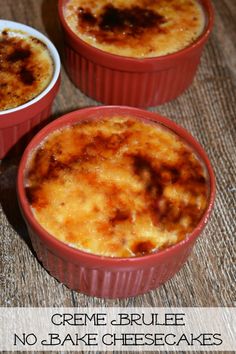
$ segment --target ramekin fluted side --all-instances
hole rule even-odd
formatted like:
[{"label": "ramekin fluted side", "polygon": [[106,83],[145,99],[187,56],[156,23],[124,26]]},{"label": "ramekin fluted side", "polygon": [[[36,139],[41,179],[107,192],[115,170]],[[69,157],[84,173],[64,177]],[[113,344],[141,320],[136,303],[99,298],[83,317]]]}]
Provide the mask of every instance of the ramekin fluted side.
[{"label": "ramekin fluted side", "polygon": [[191,59],[187,58],[174,66],[170,67],[165,70],[157,70],[149,72],[135,72],[112,69],[99,64],[88,59],[76,51],[70,45],[65,45],[65,59],[67,71],[73,83],[84,93],[88,96],[102,103],[114,105],[129,105],[139,107],[145,107],[163,104],[177,97],[191,85],[197,70],[199,64],[201,53],[197,52]]},{"label": "ramekin fluted side", "polygon": [[93,265],[88,266],[81,258],[79,262],[74,262],[65,256],[58,255],[56,249],[51,248],[41,241],[28,224],[27,226],[33,247],[38,258],[51,275],[64,284],[69,288],[88,295],[103,298],[125,298],[140,295],[158,287],[173,277],[180,269],[186,261],[192,249],[194,242],[185,245],[180,253],[175,253],[174,257],[167,257],[159,261],[157,260],[147,267],[141,263],[139,266],[131,266],[129,267],[120,265],[114,269],[105,268],[98,265],[97,267]]},{"label": "ramekin fluted side", "polygon": [[17,151],[21,151],[27,143],[31,139],[33,134],[42,127],[43,122],[47,123],[47,118],[50,116],[52,108],[52,104],[41,112],[37,114],[29,119],[22,122],[18,124],[0,129],[0,142],[1,140],[0,149],[0,159],[7,155],[10,151],[17,153]]}]

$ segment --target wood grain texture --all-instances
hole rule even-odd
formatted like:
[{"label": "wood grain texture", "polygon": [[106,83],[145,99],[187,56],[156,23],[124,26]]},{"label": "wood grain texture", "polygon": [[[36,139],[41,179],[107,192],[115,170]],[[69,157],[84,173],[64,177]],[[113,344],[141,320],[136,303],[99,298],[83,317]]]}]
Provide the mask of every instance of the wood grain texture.
[{"label": "wood grain texture", "polygon": [[[8,156],[0,165],[0,306],[58,306],[62,307],[79,306],[181,306],[201,306],[206,307],[235,305],[235,247],[236,225],[235,219],[236,201],[236,148],[236,43],[235,39],[236,33],[236,0],[214,0],[215,14],[215,23],[214,30],[205,49],[198,72],[191,87],[179,98],[165,105],[150,108],[150,110],[169,117],[190,131],[204,147],[207,152],[215,170],[217,183],[217,196],[214,209],[210,220],[187,263],[173,279],[158,289],[142,296],[121,300],[108,300],[93,298],[71,291],[51,277],[37,260],[31,246],[24,223],[20,215],[16,199],[15,180],[19,158]],[[62,39],[57,16],[57,0],[0,0],[0,17],[24,23],[34,27],[52,39],[63,57]],[[62,70],[62,85],[54,105],[52,119],[77,108],[99,104],[81,93],[70,81],[63,67]]]}]

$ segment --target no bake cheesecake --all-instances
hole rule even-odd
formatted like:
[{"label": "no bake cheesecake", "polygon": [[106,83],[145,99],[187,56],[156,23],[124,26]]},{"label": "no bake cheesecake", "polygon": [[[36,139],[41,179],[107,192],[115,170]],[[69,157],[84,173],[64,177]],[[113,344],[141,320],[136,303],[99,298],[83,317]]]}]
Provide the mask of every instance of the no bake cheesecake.
[{"label": "no bake cheesecake", "polygon": [[178,51],[192,44],[203,32],[205,25],[205,15],[202,7],[198,0],[118,0],[114,1],[102,0],[98,1],[90,0],[68,0],[64,7],[64,16],[67,23],[72,30],[80,39],[97,48],[110,53],[123,56],[142,58],[156,57],[173,53]]},{"label": "no bake cheesecake", "polygon": [[204,165],[189,145],[170,130],[157,123],[152,123],[129,116],[125,117],[119,115],[98,120],[89,120],[57,130],[49,134],[33,152],[28,160],[25,178],[25,191],[33,213],[38,223],[54,237],[67,244],[83,251],[103,256],[118,257],[130,257],[141,256],[165,249],[187,238],[199,223],[208,205],[209,191],[209,179]]},{"label": "no bake cheesecake", "polygon": [[0,32],[0,111],[11,109],[19,106],[31,100],[40,94],[49,84],[52,78],[54,70],[54,64],[47,47],[42,41],[21,31],[14,30],[6,28]]}]

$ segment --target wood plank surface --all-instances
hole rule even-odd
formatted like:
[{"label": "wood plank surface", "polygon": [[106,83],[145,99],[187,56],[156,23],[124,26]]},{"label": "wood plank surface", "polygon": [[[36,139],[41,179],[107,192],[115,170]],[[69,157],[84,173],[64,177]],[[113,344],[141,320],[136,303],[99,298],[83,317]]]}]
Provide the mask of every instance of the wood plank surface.
[{"label": "wood plank surface", "polygon": [[[38,261],[32,249],[25,226],[20,214],[16,199],[15,180],[19,158],[9,157],[0,162],[0,306],[57,306],[61,307],[80,306],[158,306],[198,306],[207,307],[235,305],[235,285],[236,187],[236,148],[236,39],[236,0],[213,0],[215,11],[215,24],[213,32],[205,48],[199,69],[192,85],[183,95],[171,102],[158,107],[151,107],[149,110],[165,115],[189,130],[205,148],[215,170],[217,185],[217,196],[213,213],[207,226],[198,241],[187,263],[176,276],[158,289],[138,297],[121,300],[107,300],[89,297],[70,290],[50,276]],[[56,45],[63,59],[62,37],[57,16],[57,0],[0,0],[0,18],[8,19],[27,24],[46,34]],[[99,104],[81,93],[70,81],[62,66],[62,84],[54,105],[52,119],[78,108]]]}]

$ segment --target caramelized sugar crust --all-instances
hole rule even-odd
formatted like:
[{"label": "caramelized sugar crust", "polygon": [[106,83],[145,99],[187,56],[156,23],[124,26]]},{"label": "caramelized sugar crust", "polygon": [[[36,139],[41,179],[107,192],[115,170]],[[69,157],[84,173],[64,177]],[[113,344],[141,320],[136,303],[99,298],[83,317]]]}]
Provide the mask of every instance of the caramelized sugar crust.
[{"label": "caramelized sugar crust", "polygon": [[46,230],[60,240],[72,246],[88,252],[105,256],[120,257],[142,256],[168,247],[179,242],[188,236],[199,222],[207,206],[209,186],[205,170],[198,158],[186,144],[170,131],[156,124],[150,124],[131,118],[114,117],[96,121],[87,121],[52,133],[34,152],[29,161],[25,183],[27,197],[37,220]]},{"label": "caramelized sugar crust", "polygon": [[64,15],[67,22],[71,28],[81,39],[98,48],[111,53],[121,55],[133,57],[151,57],[169,54],[184,48],[189,45],[199,37],[203,30],[205,22],[203,10],[197,0],[118,0],[114,1],[102,0],[98,1],[90,0],[69,0],[66,4],[64,11]]},{"label": "caramelized sugar crust", "polygon": [[38,39],[30,36],[28,37],[24,36],[17,32],[14,35],[7,30],[3,30],[0,34],[0,111],[17,107],[31,100],[43,91],[48,85],[52,78],[53,72],[53,62],[45,44]]}]

